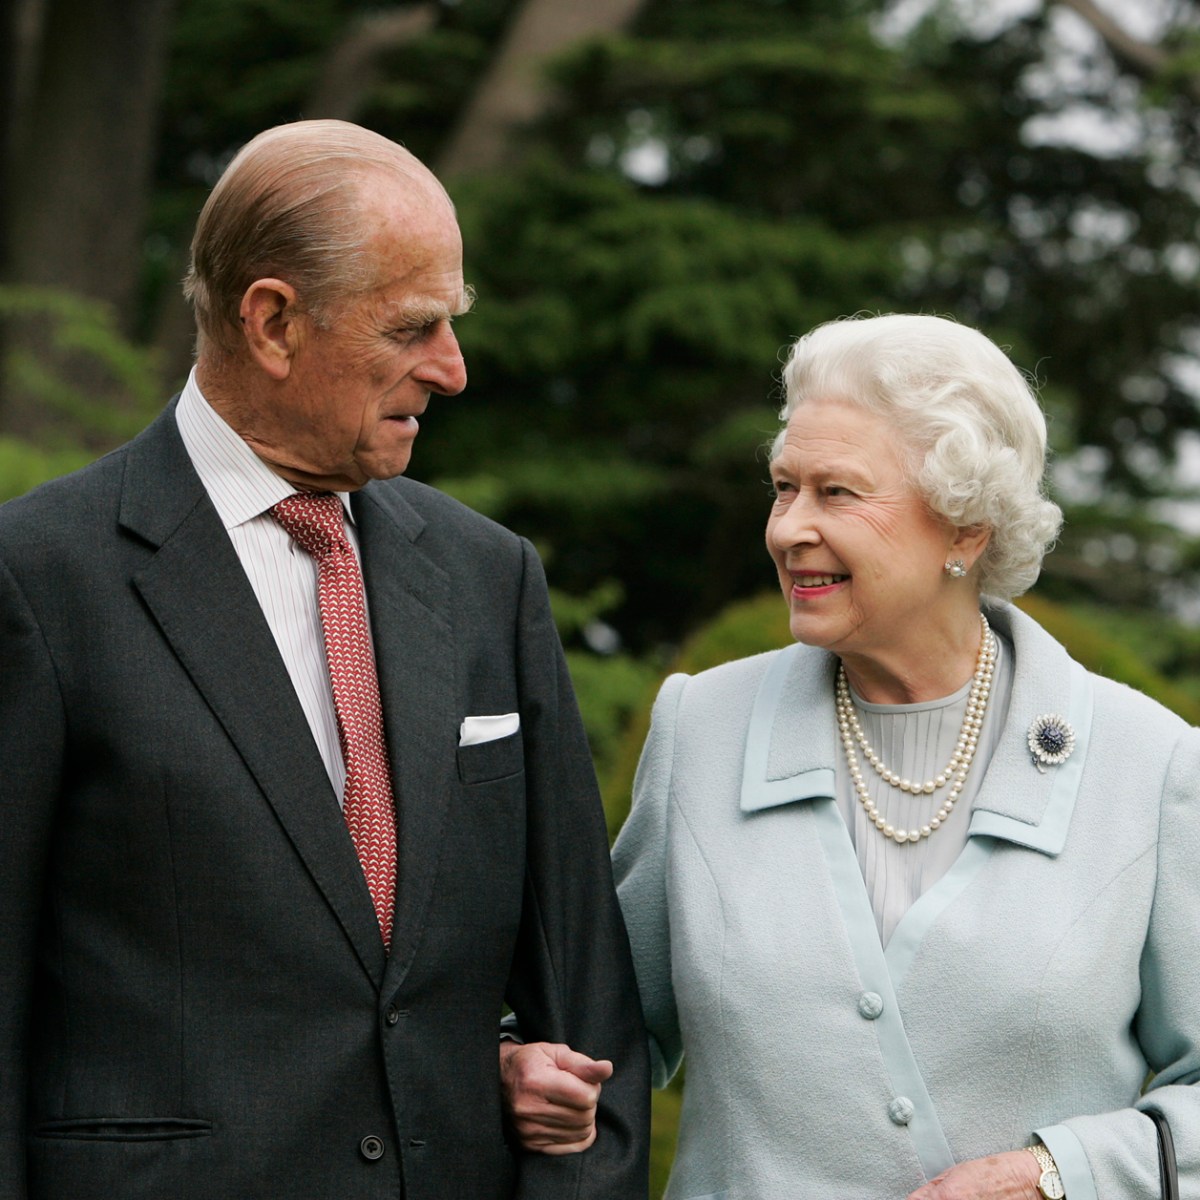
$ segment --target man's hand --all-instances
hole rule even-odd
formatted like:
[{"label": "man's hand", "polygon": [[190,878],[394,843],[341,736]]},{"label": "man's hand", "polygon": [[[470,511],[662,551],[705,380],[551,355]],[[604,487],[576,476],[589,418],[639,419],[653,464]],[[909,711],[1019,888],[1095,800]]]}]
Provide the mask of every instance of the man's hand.
[{"label": "man's hand", "polygon": [[606,1060],[594,1060],[561,1044],[533,1043],[523,1045],[508,1041],[500,1041],[500,1072],[504,1106],[520,1145],[525,1149],[555,1155],[577,1153],[590,1147],[596,1138],[596,1110],[602,1083],[612,1076],[613,1064]]},{"label": "man's hand", "polygon": [[1041,1200],[1037,1184],[1042,1171],[1033,1155],[1023,1149],[967,1161],[956,1165],[910,1195],[906,1200]]}]

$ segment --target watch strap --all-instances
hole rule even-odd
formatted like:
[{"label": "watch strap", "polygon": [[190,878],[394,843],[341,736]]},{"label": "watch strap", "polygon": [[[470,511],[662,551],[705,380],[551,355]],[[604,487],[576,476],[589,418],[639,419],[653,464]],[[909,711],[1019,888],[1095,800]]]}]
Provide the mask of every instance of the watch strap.
[{"label": "watch strap", "polygon": [[1041,1175],[1038,1182],[1038,1190],[1046,1200],[1065,1200],[1065,1192],[1056,1163],[1049,1149],[1042,1142],[1026,1147],[1037,1161],[1041,1169]]}]

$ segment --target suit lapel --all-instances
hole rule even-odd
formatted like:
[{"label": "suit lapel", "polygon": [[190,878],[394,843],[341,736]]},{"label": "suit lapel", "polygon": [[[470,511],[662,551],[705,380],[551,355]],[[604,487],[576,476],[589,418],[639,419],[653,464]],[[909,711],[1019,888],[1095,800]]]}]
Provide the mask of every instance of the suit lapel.
[{"label": "suit lapel", "polygon": [[191,465],[176,428],[172,406],[130,449],[123,486],[120,523],[156,550],[150,561],[132,580],[187,673],[231,739],[376,984],[381,983],[385,958],[374,911],[358,860],[282,658],[228,536]]},{"label": "suit lapel", "polygon": [[352,503],[360,541],[398,821],[398,861],[396,911],[388,968],[388,987],[396,987],[411,963],[421,935],[436,871],[448,790],[457,785],[453,774],[457,741],[455,659],[450,612],[450,579],[417,545],[425,522],[393,487],[374,483],[355,495]]}]

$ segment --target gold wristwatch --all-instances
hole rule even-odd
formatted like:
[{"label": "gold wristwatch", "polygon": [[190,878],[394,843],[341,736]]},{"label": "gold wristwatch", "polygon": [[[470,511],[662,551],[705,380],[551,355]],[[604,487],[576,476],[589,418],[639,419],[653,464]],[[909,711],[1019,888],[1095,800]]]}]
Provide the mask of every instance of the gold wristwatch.
[{"label": "gold wristwatch", "polygon": [[1048,1200],[1064,1200],[1066,1193],[1055,1161],[1049,1150],[1043,1144],[1039,1143],[1026,1148],[1036,1159],[1042,1170],[1037,1186],[1041,1196]]}]

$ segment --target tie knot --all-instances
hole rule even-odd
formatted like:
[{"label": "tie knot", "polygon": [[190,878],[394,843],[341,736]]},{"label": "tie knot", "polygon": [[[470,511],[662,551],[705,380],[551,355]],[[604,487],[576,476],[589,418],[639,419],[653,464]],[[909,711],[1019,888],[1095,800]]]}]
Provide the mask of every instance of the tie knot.
[{"label": "tie knot", "polygon": [[344,509],[341,499],[332,493],[293,493],[270,509],[273,516],[290,536],[314,558],[320,560],[345,543],[344,524]]}]

